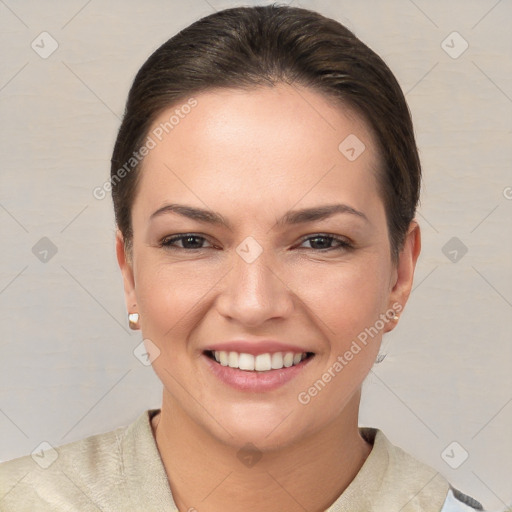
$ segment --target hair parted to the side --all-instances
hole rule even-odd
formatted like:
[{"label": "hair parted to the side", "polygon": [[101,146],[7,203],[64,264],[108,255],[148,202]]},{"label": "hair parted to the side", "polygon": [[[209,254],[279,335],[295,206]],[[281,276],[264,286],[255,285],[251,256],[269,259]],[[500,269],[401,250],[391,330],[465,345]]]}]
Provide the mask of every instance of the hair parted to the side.
[{"label": "hair parted to the side", "polygon": [[268,6],[230,8],[220,11],[196,21],[163,44],[150,56],[137,73],[129,93],[123,120],[116,139],[111,162],[112,193],[116,221],[129,251],[132,239],[131,209],[135,197],[140,168],[139,163],[119,181],[117,172],[143,143],[154,120],[162,111],[201,92],[221,87],[249,89],[259,86],[271,86],[281,82],[309,87],[319,92],[332,101],[351,108],[360,115],[375,135],[381,163],[378,172],[379,188],[386,212],[392,258],[396,264],[410,223],[415,214],[420,192],[421,168],[409,109],[397,80],[383,60],[340,23],[313,11],[294,7],[272,5]]}]

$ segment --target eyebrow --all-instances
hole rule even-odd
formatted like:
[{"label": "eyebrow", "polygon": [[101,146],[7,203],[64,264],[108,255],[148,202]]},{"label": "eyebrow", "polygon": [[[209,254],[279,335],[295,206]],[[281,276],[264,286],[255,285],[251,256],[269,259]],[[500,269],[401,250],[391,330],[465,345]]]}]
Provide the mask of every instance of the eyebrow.
[{"label": "eyebrow", "polygon": [[[276,225],[280,226],[288,224],[300,224],[325,219],[337,214],[349,214],[370,222],[364,213],[346,204],[338,203],[339,204],[325,205],[297,210],[291,210],[285,213],[281,218],[276,220]],[[180,204],[172,203],[163,206],[157,210],[150,216],[150,220],[162,215],[170,213],[175,213],[193,220],[210,224],[222,226],[232,230],[231,224],[221,215],[209,210]]]}]

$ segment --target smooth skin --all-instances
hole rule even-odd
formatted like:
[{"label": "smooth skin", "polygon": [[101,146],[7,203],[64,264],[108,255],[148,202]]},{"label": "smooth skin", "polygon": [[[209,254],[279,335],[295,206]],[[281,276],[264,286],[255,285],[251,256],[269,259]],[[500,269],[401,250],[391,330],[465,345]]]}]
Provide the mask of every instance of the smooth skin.
[{"label": "smooth skin", "polygon": [[[132,211],[133,249],[127,253],[121,232],[117,232],[116,251],[122,273],[128,311],[139,313],[143,339],[149,339],[160,351],[152,366],[163,384],[163,405],[152,426],[176,504],[181,512],[195,509],[201,512],[282,512],[325,511],[352,481],[373,448],[358,433],[358,415],[362,383],[375,362],[383,332],[393,329],[397,321],[391,321],[305,406],[297,398],[327,371],[365,328],[373,327],[379,317],[394,305],[405,306],[411,290],[416,262],[420,251],[420,228],[412,221],[397,266],[392,261],[385,211],[376,179],[379,160],[373,135],[359,116],[313,90],[285,84],[248,90],[222,89],[197,94],[197,105],[146,155]],[[210,343],[245,338],[257,340],[269,339],[300,346],[315,354],[299,375],[276,390],[258,394],[231,388],[214,376],[205,361],[204,350]],[[347,212],[300,224],[277,223],[287,211],[341,203],[365,215]],[[173,213],[151,214],[172,202],[217,212],[231,227],[204,222]],[[366,150],[352,162],[337,147],[351,133],[365,143]],[[253,237],[264,251],[249,264],[235,250],[248,237]],[[263,456],[253,467],[245,466],[236,454],[250,442]],[[190,233],[201,238],[175,240],[170,247],[161,244],[171,236]],[[178,105],[173,105],[155,120],[152,130],[167,120]],[[324,236],[339,237],[346,245]]]}]

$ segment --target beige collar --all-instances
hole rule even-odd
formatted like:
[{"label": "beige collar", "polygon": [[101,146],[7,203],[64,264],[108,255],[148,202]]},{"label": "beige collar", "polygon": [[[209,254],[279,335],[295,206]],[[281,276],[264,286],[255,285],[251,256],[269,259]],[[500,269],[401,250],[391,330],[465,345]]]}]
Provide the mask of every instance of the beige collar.
[{"label": "beige collar", "polygon": [[440,512],[449,489],[449,483],[441,474],[392,444],[380,430],[366,427],[359,427],[360,433],[373,447],[372,451],[356,476],[342,494],[326,512],[387,512],[391,511],[410,512]]},{"label": "beige collar", "polygon": [[[361,435],[374,447],[367,459],[354,479],[341,495],[326,512],[387,512],[391,511],[410,512],[420,510],[424,512],[440,512],[449,489],[449,484],[441,474],[392,444],[380,430],[366,427],[360,427]],[[148,510],[157,505],[177,508],[172,498],[164,467],[154,439],[150,419],[160,410],[154,409],[145,412],[132,424],[126,430],[122,440],[122,450],[130,456],[123,457],[125,476],[133,478],[133,485],[127,485],[136,495],[132,496],[133,502],[145,506]],[[147,476],[147,481],[143,482],[148,492],[138,493],[141,477]]]}]

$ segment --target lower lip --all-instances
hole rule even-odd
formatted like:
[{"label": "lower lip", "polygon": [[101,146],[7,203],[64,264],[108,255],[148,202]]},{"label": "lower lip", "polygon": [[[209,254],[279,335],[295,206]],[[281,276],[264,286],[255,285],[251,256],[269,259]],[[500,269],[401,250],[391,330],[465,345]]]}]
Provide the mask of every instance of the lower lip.
[{"label": "lower lip", "polygon": [[246,371],[229,367],[230,366],[223,366],[204,354],[202,355],[213,374],[224,383],[238,390],[253,392],[261,392],[272,391],[284,385],[302,372],[313,357],[311,356],[296,365],[279,369],[262,372],[252,371]]}]

